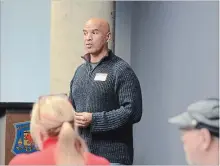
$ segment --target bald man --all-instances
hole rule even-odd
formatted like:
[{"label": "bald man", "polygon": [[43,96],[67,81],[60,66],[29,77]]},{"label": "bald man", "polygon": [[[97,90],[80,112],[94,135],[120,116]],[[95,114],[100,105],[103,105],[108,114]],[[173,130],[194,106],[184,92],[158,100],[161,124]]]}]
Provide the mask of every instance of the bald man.
[{"label": "bald man", "polygon": [[142,116],[142,95],[139,81],[133,70],[131,68],[125,61],[115,55],[112,51],[108,49],[108,42],[111,36],[109,25],[104,19],[94,18],[87,21],[83,29],[85,50],[88,53],[81,57],[86,61],[78,67],[70,84],[70,94],[69,96],[74,108],[76,109],[76,124],[79,128],[79,133],[86,141],[92,153],[105,157],[112,163],[117,164],[131,165],[133,162],[133,132],[132,130],[133,124],[139,122]]}]

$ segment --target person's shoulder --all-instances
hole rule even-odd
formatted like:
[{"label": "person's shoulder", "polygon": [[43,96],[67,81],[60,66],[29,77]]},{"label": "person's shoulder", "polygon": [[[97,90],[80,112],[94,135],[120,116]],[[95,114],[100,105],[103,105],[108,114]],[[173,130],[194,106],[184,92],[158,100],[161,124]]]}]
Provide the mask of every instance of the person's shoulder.
[{"label": "person's shoulder", "polygon": [[86,65],[85,61],[84,63],[80,64],[76,69],[76,72],[81,69],[85,67]]},{"label": "person's shoulder", "polygon": [[115,67],[121,68],[122,67],[131,68],[130,64],[120,57],[114,54],[114,59],[113,57],[114,64],[117,66]]},{"label": "person's shoulder", "polygon": [[119,57],[115,55],[115,59],[114,57],[115,61],[114,64],[115,74],[118,75],[126,75],[124,76],[128,75],[137,77],[136,76],[136,75],[134,71],[128,62],[127,62],[120,57]]},{"label": "person's shoulder", "polygon": [[99,156],[93,154],[89,152],[87,152],[85,153],[86,159],[86,165],[110,165],[110,163],[106,158]]},{"label": "person's shoulder", "polygon": [[[26,153],[16,155],[13,159],[12,157],[12,159],[9,163],[9,165],[38,165],[49,161],[49,163],[51,163],[50,159],[45,159],[41,157],[46,156],[47,156],[47,153],[44,153],[40,151],[35,151],[37,152],[29,153],[30,154]],[[51,156],[51,153],[50,154]]]},{"label": "person's shoulder", "polygon": [[71,83],[72,83],[74,78],[78,75],[80,75],[81,71],[84,71],[86,66],[86,63],[83,63],[77,67],[74,72],[74,74],[72,78]]}]

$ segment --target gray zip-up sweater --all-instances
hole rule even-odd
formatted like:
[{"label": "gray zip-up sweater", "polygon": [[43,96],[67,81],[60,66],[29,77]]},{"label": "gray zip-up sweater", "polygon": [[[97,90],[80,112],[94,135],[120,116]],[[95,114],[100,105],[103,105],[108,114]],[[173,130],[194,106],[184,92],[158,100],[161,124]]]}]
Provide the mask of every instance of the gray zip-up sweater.
[{"label": "gray zip-up sweater", "polygon": [[83,58],[87,61],[78,67],[70,84],[70,99],[77,112],[92,112],[92,123],[86,128],[80,128],[79,130],[80,134],[86,141],[91,152],[97,155],[105,157],[112,163],[128,164],[129,165],[133,163],[133,133],[132,128],[133,124],[139,122],[142,116],[142,97],[140,85],[138,79],[132,69],[125,61],[113,54],[111,50],[109,50],[108,56],[104,57],[94,69],[89,62],[89,57],[88,55]]}]

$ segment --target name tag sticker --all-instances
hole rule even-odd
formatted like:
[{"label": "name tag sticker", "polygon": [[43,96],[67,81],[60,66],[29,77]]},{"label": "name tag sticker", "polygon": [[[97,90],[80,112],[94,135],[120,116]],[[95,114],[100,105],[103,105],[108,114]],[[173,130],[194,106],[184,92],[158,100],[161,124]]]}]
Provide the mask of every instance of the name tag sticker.
[{"label": "name tag sticker", "polygon": [[96,81],[106,81],[107,75],[109,74],[105,73],[97,73],[94,79]]}]

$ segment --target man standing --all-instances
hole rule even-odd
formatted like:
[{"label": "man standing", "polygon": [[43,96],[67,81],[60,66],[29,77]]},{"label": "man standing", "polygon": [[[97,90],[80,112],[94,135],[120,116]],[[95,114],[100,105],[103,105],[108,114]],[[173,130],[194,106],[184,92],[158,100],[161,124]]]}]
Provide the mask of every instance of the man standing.
[{"label": "man standing", "polygon": [[111,35],[109,25],[105,20],[96,18],[94,18],[87,21],[83,30],[85,47],[87,54],[83,56],[85,63],[84,63],[78,67],[70,84],[70,99],[76,111],[76,124],[79,128],[79,133],[86,141],[92,153],[105,157],[112,163],[132,165],[133,161],[133,129],[132,131],[133,124],[139,122],[142,116],[142,97],[140,85],[137,77],[132,69],[125,61],[113,54],[113,52],[108,49],[108,42]]},{"label": "man standing", "polygon": [[199,101],[192,104],[188,107],[188,111],[177,116],[169,119],[170,123],[178,125],[182,132],[182,139],[186,156],[187,162],[191,165],[219,165],[219,99],[208,99],[206,100]]}]

